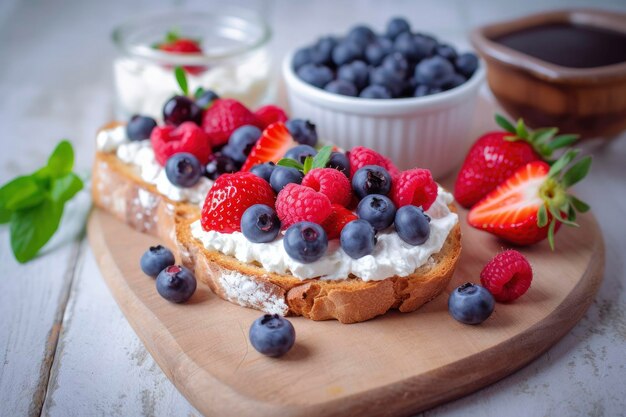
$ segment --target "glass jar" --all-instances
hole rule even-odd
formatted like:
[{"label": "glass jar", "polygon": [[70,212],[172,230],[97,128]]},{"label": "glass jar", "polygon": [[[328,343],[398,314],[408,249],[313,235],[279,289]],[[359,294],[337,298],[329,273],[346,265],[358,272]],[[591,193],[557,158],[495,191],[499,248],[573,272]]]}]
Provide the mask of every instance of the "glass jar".
[{"label": "glass jar", "polygon": [[[189,91],[193,92],[199,87],[214,91],[222,97],[235,98],[252,109],[267,100],[270,93],[270,61],[268,46],[271,35],[269,27],[261,17],[249,11],[229,9],[225,12],[216,13],[204,12],[176,12],[146,17],[128,22],[116,28],[113,33],[113,39],[119,53],[113,64],[116,99],[116,116],[125,119],[134,114],[146,115],[162,120],[162,107],[166,100],[181,93],[172,68],[179,66],[186,68]],[[168,52],[157,49],[155,45],[164,41],[167,33],[172,31],[183,37],[200,41],[202,52],[189,54]]]}]

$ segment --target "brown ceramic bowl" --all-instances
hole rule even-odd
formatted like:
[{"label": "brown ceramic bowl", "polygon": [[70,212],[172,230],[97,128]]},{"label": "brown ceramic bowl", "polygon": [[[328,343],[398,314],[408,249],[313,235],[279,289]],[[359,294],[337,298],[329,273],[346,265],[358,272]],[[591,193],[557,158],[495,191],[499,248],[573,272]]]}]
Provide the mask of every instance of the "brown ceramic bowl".
[{"label": "brown ceramic bowl", "polygon": [[626,14],[594,10],[575,9],[542,13],[504,22],[479,27],[472,32],[471,41],[487,64],[487,80],[492,91],[502,106],[515,118],[523,118],[531,127],[556,126],[564,133],[577,133],[584,137],[613,137],[626,129],[626,62],[590,68],[575,68],[556,65],[510,48],[494,41],[502,36],[529,28],[549,24],[565,23],[603,28],[626,34]]}]

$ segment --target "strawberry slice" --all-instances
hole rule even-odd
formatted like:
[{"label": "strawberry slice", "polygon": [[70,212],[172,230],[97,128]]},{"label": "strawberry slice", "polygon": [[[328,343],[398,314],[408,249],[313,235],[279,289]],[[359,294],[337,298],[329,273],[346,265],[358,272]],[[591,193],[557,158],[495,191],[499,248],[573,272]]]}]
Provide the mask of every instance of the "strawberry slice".
[{"label": "strawberry slice", "polygon": [[261,137],[255,144],[242,167],[241,171],[249,171],[253,166],[267,162],[278,162],[284,156],[288,149],[296,145],[296,143],[283,122],[276,122],[267,127],[263,132]]},{"label": "strawberry slice", "polygon": [[571,163],[578,153],[574,151],[569,151],[551,167],[543,161],[534,161],[523,166],[473,207],[467,217],[468,223],[475,228],[489,232],[503,239],[516,244],[525,245],[536,243],[548,237],[551,247],[554,248],[554,236],[562,223],[575,226],[576,211],[583,212],[588,210],[589,206],[566,192],[568,187],[584,178],[590,168],[591,158],[587,157],[581,159],[565,172],[561,171]]}]

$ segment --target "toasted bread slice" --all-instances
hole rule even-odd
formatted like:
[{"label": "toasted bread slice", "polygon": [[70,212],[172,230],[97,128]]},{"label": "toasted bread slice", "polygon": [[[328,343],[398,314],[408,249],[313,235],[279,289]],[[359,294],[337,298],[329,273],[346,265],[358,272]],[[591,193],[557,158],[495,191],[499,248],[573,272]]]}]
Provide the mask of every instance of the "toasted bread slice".
[{"label": "toasted bread slice", "polygon": [[404,312],[412,312],[441,293],[447,286],[453,274],[461,253],[461,235],[459,223],[455,225],[440,251],[432,256],[432,261],[424,265],[408,276],[402,277],[395,276],[379,281],[364,281],[357,277],[349,277],[343,280],[300,279],[291,275],[271,273],[256,265],[241,262],[234,257],[206,249],[201,242],[192,236],[191,225],[199,217],[177,216],[175,220],[176,226],[176,243],[184,265],[193,270],[197,279],[209,286],[219,297],[239,305],[282,315],[299,315],[314,320],[336,319],[342,323],[354,323],[364,321],[383,314],[392,308]]},{"label": "toasted bread slice", "polygon": [[[92,197],[95,205],[112,214],[138,231],[151,234],[166,240],[168,244],[173,244],[174,238],[174,215],[198,217],[201,210],[197,205],[174,201],[158,192],[155,186],[142,180],[135,167],[127,164],[118,159],[115,153],[108,153],[96,151],[92,172]],[[111,122],[102,129],[110,129],[122,124],[117,122]]]}]

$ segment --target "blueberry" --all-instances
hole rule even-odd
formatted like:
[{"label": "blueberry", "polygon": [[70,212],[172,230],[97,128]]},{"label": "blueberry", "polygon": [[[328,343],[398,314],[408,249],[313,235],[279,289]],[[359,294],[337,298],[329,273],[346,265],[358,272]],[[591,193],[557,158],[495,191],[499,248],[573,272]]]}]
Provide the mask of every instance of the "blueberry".
[{"label": "blueberry", "polygon": [[353,97],[357,95],[358,92],[355,86],[351,82],[344,80],[340,79],[338,80],[334,80],[327,84],[324,88],[327,91],[334,94],[349,96]]},{"label": "blueberry", "polygon": [[265,243],[273,241],[277,236],[280,231],[281,223],[274,209],[266,205],[260,204],[256,204],[249,207],[242,216],[240,225],[242,233],[250,242],[257,243]]},{"label": "blueberry", "polygon": [[223,154],[229,157],[239,164],[243,164],[247,158],[248,155],[255,144],[263,132],[258,127],[251,125],[244,125],[234,130],[230,137],[227,145],[222,150]]},{"label": "blueberry", "polygon": [[312,146],[316,146],[318,140],[315,123],[314,124],[307,120],[299,119],[290,119],[285,123],[286,127],[291,135],[298,143]]},{"label": "blueberry", "polygon": [[337,73],[337,77],[339,80],[343,80],[351,82],[358,90],[360,90],[366,87],[368,82],[369,74],[369,68],[365,62],[357,60],[352,62],[348,64],[343,65],[338,69]]},{"label": "blueberry", "polygon": [[454,66],[447,60],[439,56],[434,56],[423,60],[415,67],[415,78],[418,83],[426,85],[430,87],[442,87],[451,80],[454,74]]},{"label": "blueberry", "polygon": [[362,47],[364,47],[375,40],[376,36],[372,29],[367,26],[363,25],[357,25],[351,29],[346,36],[346,40],[354,42],[358,44]]},{"label": "blueberry", "polygon": [[378,67],[372,69],[370,73],[370,83],[374,85],[379,85],[384,86],[387,90],[391,92],[392,96],[395,97],[399,96],[404,89],[406,83],[402,78],[382,67]]},{"label": "blueberry", "polygon": [[154,127],[158,126],[157,125],[156,121],[152,118],[146,116],[138,115],[132,116],[127,125],[126,128],[127,135],[129,140],[133,141],[137,141],[146,139],[150,138],[151,133]]},{"label": "blueberry", "polygon": [[289,351],[293,346],[295,342],[295,330],[290,321],[276,314],[272,315],[266,314],[254,321],[250,328],[249,333],[250,342],[257,351],[264,355],[272,357],[278,357],[283,355]]},{"label": "blueberry", "polygon": [[476,55],[472,53],[463,53],[456,58],[455,65],[456,69],[464,76],[469,79],[471,77],[478,67],[478,59]]},{"label": "blueberry", "polygon": [[340,234],[340,243],[342,248],[347,255],[354,259],[358,259],[364,256],[371,254],[374,250],[376,243],[376,232],[369,222],[359,219],[352,221],[345,225]]},{"label": "blueberry", "polygon": [[177,126],[186,121],[191,121],[201,126],[203,109],[192,100],[190,98],[183,96],[174,96],[165,103],[163,109],[163,119],[166,124]]},{"label": "blueberry", "polygon": [[358,217],[369,222],[375,230],[379,231],[388,227],[393,224],[396,211],[394,203],[386,196],[378,194],[371,194],[364,197],[358,204],[356,212]]},{"label": "blueberry", "polygon": [[325,253],[328,245],[328,241],[326,233],[320,225],[310,222],[303,221],[303,222],[296,223],[289,227],[285,233],[283,241],[285,250],[291,258],[301,263],[311,263],[321,258]]},{"label": "blueberry", "polygon": [[382,37],[384,38],[379,38],[375,41],[367,46],[365,50],[365,57],[367,61],[370,65],[376,66],[380,65],[385,57],[389,54],[393,52],[393,43],[389,39]]},{"label": "blueberry", "polygon": [[338,41],[333,37],[327,36],[319,39],[315,45],[311,49],[311,59],[314,64],[323,65],[332,65],[332,52]]},{"label": "blueberry", "polygon": [[172,184],[179,187],[188,188],[194,186],[199,180],[203,173],[202,166],[196,157],[192,154],[183,152],[172,155],[166,162],[165,167],[165,172],[168,179]]},{"label": "blueberry", "polygon": [[395,17],[390,20],[389,21],[386,28],[386,34],[390,39],[394,39],[402,33],[406,32],[410,32],[410,26],[408,22],[403,18],[399,17]]},{"label": "blueberry", "polygon": [[297,70],[303,66],[307,64],[312,64],[313,60],[312,53],[312,48],[302,48],[297,50],[294,55],[292,61],[294,70]]},{"label": "blueberry", "polygon": [[423,54],[425,58],[426,57],[434,55],[437,47],[439,44],[437,40],[433,37],[429,35],[423,34],[415,34],[415,40]]},{"label": "blueberry", "polygon": [[195,101],[197,105],[204,109],[208,108],[213,102],[214,101],[219,98],[218,94],[211,90],[204,90],[202,93]]},{"label": "blueberry", "polygon": [[323,88],[328,82],[332,81],[333,77],[333,74],[329,67],[311,64],[305,64],[297,70],[297,75],[305,82],[319,88]]},{"label": "blueberry", "polygon": [[417,207],[412,205],[407,205],[398,209],[395,216],[395,228],[400,238],[404,241],[412,245],[420,245],[427,241],[430,234],[430,217],[424,213],[421,207]]},{"label": "blueberry", "polygon": [[265,180],[269,183],[270,177],[276,166],[272,161],[267,163],[259,164],[253,166],[250,170],[250,172],[256,175]]},{"label": "blueberry", "polygon": [[416,97],[421,97],[438,93],[443,91],[443,89],[438,87],[430,87],[425,85],[419,84],[415,89],[413,96]]},{"label": "blueberry", "polygon": [[220,152],[215,152],[209,157],[209,161],[205,168],[205,174],[208,178],[212,180],[216,180],[219,176],[225,173],[232,173],[238,171],[239,167],[237,163],[229,157],[225,155]]},{"label": "blueberry", "polygon": [[350,166],[348,158],[346,154],[341,152],[332,152],[326,165],[327,167],[331,168],[336,169],[343,172],[350,179]]},{"label": "blueberry", "polygon": [[304,164],[306,157],[310,156],[314,156],[318,153],[312,146],[308,145],[297,145],[286,152],[284,157],[292,159],[302,164]]},{"label": "blueberry", "polygon": [[168,301],[176,303],[181,303],[186,301],[192,296],[196,289],[197,285],[196,279],[191,271],[183,266],[177,265],[171,265],[162,270],[158,275],[156,279],[156,287],[159,294]]},{"label": "blueberry", "polygon": [[373,99],[391,99],[392,97],[391,93],[386,87],[379,85],[371,85],[362,90],[359,97]]},{"label": "blueberry", "polygon": [[393,74],[399,78],[405,78],[408,72],[409,64],[405,57],[400,53],[396,52],[389,55],[382,61],[381,67],[387,71]]},{"label": "blueberry", "polygon": [[281,166],[276,166],[270,176],[270,184],[273,190],[277,193],[288,184],[291,183],[301,184],[303,177],[303,173],[295,168]]},{"label": "blueberry", "polygon": [[372,194],[378,194],[387,195],[391,188],[392,181],[391,177],[385,168],[374,165],[366,165],[355,172],[352,179],[352,187],[357,197],[361,199],[367,195]]},{"label": "blueberry", "polygon": [[453,318],[465,324],[479,324],[486,320],[493,312],[495,305],[494,297],[487,289],[479,285],[468,282],[456,288],[450,295],[448,302],[449,311]]},{"label": "blueberry", "polygon": [[419,61],[431,54],[433,49],[431,44],[420,37],[415,36],[407,32],[402,32],[395,40],[394,45],[394,49],[404,55],[407,60],[415,62]]},{"label": "blueberry", "polygon": [[175,264],[175,258],[172,252],[167,248],[161,245],[152,246],[140,257],[140,266],[142,271],[146,274],[154,278],[165,268]]},{"label": "blueberry", "polygon": [[463,84],[467,81],[465,77],[461,74],[455,73],[451,78],[448,83],[447,83],[442,87],[447,90],[450,89],[457,87]]},{"label": "blueberry", "polygon": [[333,50],[332,55],[332,59],[335,65],[338,67],[356,60],[362,59],[363,55],[363,49],[364,47],[353,41],[343,41],[338,44]]},{"label": "blueberry", "polygon": [[451,46],[446,44],[442,44],[436,47],[436,54],[452,62],[454,62],[455,61],[457,57],[457,53],[454,47]]}]

